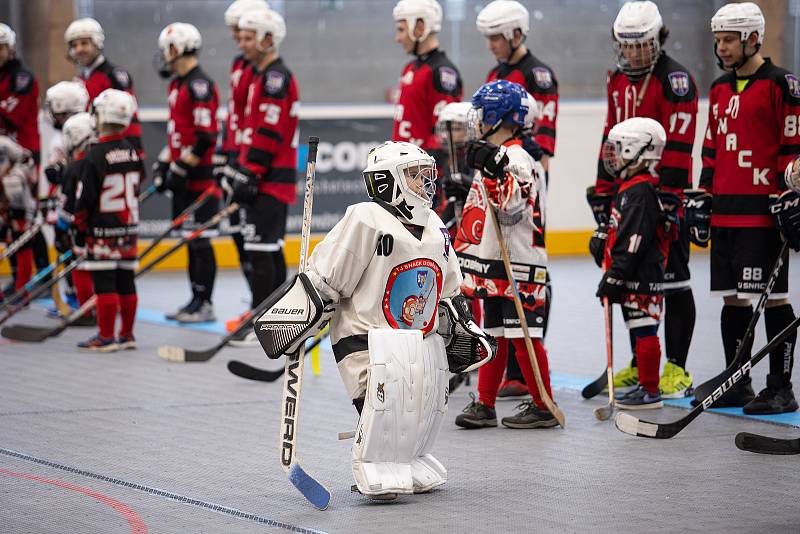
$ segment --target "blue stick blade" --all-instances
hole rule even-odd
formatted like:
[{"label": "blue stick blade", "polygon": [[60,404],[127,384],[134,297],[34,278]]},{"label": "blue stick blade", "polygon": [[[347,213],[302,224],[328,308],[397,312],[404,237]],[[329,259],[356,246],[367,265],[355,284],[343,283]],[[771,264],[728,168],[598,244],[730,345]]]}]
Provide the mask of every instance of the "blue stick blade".
[{"label": "blue stick blade", "polygon": [[307,500],[319,510],[326,510],[331,500],[331,495],[329,491],[312,477],[304,471],[300,464],[294,463],[290,468],[288,475],[289,480],[304,496]]}]

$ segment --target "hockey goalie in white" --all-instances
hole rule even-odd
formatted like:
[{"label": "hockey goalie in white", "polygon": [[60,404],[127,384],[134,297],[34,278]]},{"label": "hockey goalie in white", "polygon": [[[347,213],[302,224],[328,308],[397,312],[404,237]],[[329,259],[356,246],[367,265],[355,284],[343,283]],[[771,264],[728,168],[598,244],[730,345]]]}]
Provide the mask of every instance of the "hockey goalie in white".
[{"label": "hockey goalie in white", "polygon": [[255,331],[267,355],[274,358],[297,349],[303,341],[320,330],[329,321],[334,355],[346,390],[361,415],[352,448],[352,469],[358,491],[374,499],[394,499],[398,494],[423,493],[446,482],[447,470],[431,453],[447,407],[449,373],[473,370],[493,358],[497,343],[474,323],[459,289],[463,279],[446,227],[431,208],[437,185],[435,160],[419,147],[406,142],[388,142],[370,151],[364,177],[371,201],[349,206],[344,217],[312,252],[307,270],[274,292],[264,314],[255,323]]}]

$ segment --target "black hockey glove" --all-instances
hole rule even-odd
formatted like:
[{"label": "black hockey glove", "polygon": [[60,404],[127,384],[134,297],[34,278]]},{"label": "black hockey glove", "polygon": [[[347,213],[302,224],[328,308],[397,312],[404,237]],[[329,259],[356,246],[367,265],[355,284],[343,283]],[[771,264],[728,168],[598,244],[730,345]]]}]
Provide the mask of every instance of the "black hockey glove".
[{"label": "black hockey glove", "polygon": [[586,199],[592,211],[593,216],[597,225],[607,225],[610,218],[612,196],[608,194],[597,194],[595,186],[593,185],[586,188]]},{"label": "black hockey glove", "polygon": [[64,174],[65,164],[62,160],[58,162],[53,164],[46,167],[44,171],[45,175],[47,179],[51,184],[59,186],[63,184],[64,179],[63,174]]},{"label": "black hockey glove", "polygon": [[166,179],[169,168],[169,163],[161,161],[157,161],[152,165],[153,183],[159,193],[165,192],[167,188],[166,185]]},{"label": "black hockey glove", "polygon": [[786,241],[791,248],[796,251],[800,251],[800,195],[793,191],[785,191],[780,196],[776,195],[770,195],[770,212],[776,216],[777,225]]},{"label": "black hockey glove", "polygon": [[608,272],[604,273],[595,295],[601,299],[607,297],[610,303],[621,303],[625,287],[624,281]]},{"label": "black hockey glove", "polygon": [[73,242],[69,224],[64,218],[59,218],[54,227],[54,245],[58,253],[61,254],[65,253],[73,247]]},{"label": "black hockey glove", "polygon": [[167,172],[165,183],[166,188],[174,193],[178,193],[185,190],[189,171],[192,167],[187,163],[181,160],[171,162]]},{"label": "black hockey glove", "polygon": [[710,225],[713,199],[712,195],[703,190],[695,189],[684,190],[685,222],[687,226],[690,240],[694,244],[704,248],[707,247],[710,240]]},{"label": "black hockey glove", "polygon": [[657,190],[657,194],[665,220],[667,224],[678,228],[680,223],[679,209],[682,203],[681,199],[677,194],[667,191]]},{"label": "black hockey glove", "polygon": [[467,143],[466,162],[468,168],[479,170],[482,174],[485,177],[502,181],[504,178],[504,170],[509,161],[506,147],[499,147],[482,140],[472,141]]},{"label": "black hockey glove", "polygon": [[221,185],[221,181],[224,175],[224,170],[227,165],[230,158],[227,152],[216,152],[212,157],[212,163],[213,167],[212,172],[213,175],[218,184]]},{"label": "black hockey glove", "polygon": [[453,180],[448,180],[444,186],[445,195],[449,202],[459,201],[464,202],[468,195],[470,186],[462,182],[457,182]]},{"label": "black hockey glove", "polygon": [[256,175],[246,169],[240,169],[233,173],[233,200],[238,203],[251,204],[256,200],[258,193],[258,183]]},{"label": "black hockey glove", "polygon": [[589,242],[589,249],[592,256],[598,267],[601,267],[603,261],[605,248],[608,236],[607,225],[601,224],[594,231]]}]

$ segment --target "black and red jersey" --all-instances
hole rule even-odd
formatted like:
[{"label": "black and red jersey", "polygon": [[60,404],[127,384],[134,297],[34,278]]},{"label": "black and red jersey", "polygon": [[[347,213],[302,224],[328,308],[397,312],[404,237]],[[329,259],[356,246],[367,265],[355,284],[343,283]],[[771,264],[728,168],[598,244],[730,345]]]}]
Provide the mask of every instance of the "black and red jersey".
[{"label": "black and red jersey", "polygon": [[426,54],[419,56],[405,66],[399,81],[399,96],[395,107],[392,140],[409,142],[428,150],[439,150],[441,146],[434,132],[439,112],[449,103],[461,101],[463,90],[462,80],[458,70],[441,50],[436,49]]},{"label": "black and red jersey", "polygon": [[296,179],[298,132],[299,91],[295,78],[279,57],[259,72],[255,70],[249,89],[244,119],[241,126],[241,143],[239,155],[239,165],[245,168],[258,177],[258,193],[271,195],[285,204],[294,204],[296,195]]},{"label": "black and red jersey", "polygon": [[655,187],[659,178],[645,170],[619,185],[614,201],[605,252],[609,275],[626,283],[626,291],[639,294],[658,294],[662,292],[666,259],[675,228],[668,230],[664,223],[664,216]]},{"label": "black and red jersey", "polygon": [[102,137],[88,151],[83,161],[79,184],[77,188],[74,224],[79,234],[85,237],[87,250],[95,259],[134,260],[137,256],[138,212],[138,195],[140,182],[144,175],[144,165],[135,147],[126,140],[124,134]]},{"label": "black and red jersey", "polygon": [[86,152],[78,152],[64,169],[63,174],[63,181],[60,186],[60,193],[59,197],[60,207],[60,215],[69,220],[73,220],[75,211],[77,190],[82,174],[82,170],[86,162]]},{"label": "black and red jersey", "polygon": [[[114,65],[101,55],[92,66],[80,69],[78,81],[83,83],[89,96],[89,111],[95,98],[105,90],[111,88],[127,92],[135,97],[133,81],[130,75],[126,70]],[[131,123],[124,133],[126,138],[141,154],[143,150],[141,137],[142,129],[137,113],[134,113]]]},{"label": "black and red jersey", "polygon": [[228,111],[225,126],[225,135],[222,146],[223,151],[227,153],[238,153],[241,142],[241,126],[244,118],[250,84],[255,71],[243,55],[238,55],[233,61],[230,72]]},{"label": "black and red jersey", "polygon": [[191,191],[203,191],[215,184],[212,161],[218,130],[216,115],[218,106],[218,94],[216,86],[212,79],[206,75],[200,67],[196,66],[184,76],[174,78],[170,83],[168,91],[169,117],[167,125],[168,144],[172,161],[178,161],[184,151],[189,151],[199,159],[199,163],[189,171],[186,187]]},{"label": "black and red jersey", "polygon": [[[698,103],[698,93],[693,77],[682,65],[663,53],[657,61],[651,74],[633,82],[620,69],[610,73],[607,82],[607,113],[603,135],[604,143],[612,126],[630,118],[639,117],[650,118],[659,122],[667,133],[666,145],[660,162],[656,168],[660,188],[682,195],[683,190],[692,187],[692,150],[695,138]],[[612,194],[615,180],[606,170],[603,164],[601,146],[597,175],[596,190],[598,194]]]},{"label": "black and red jersey", "polygon": [[556,131],[556,124],[558,109],[558,84],[552,69],[527,51],[525,55],[516,64],[498,63],[488,74],[486,82],[502,79],[516,83],[522,86],[534,97],[541,107],[541,117],[534,125],[533,138],[550,157],[555,153]]},{"label": "black and red jersey", "polygon": [[38,83],[33,73],[22,64],[19,59],[11,58],[0,69],[0,135],[5,135],[11,137],[20,145],[31,152],[37,164],[40,156],[40,139],[37,120],[39,91]]},{"label": "black and red jersey", "polygon": [[752,75],[746,79],[746,85],[740,93],[737,89],[737,80],[733,73],[726,73],[713,82],[710,90],[708,126],[702,150],[703,164],[700,186],[713,194],[712,227],[773,227],[775,221],[768,208],[769,195],[785,189],[783,172],[788,163],[800,153],[800,80],[793,74],[765,59],[764,64]]}]

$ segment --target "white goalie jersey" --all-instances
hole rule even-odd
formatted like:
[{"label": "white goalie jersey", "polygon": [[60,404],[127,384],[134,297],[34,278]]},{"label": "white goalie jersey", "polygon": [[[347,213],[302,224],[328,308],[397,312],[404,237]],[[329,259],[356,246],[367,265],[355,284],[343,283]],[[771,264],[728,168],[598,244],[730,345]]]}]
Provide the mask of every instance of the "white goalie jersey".
[{"label": "white goalie jersey", "polygon": [[368,332],[376,328],[413,329],[421,330],[424,336],[435,332],[438,326],[437,310],[440,299],[459,295],[462,276],[445,224],[431,209],[425,228],[417,235],[378,202],[365,202],[349,206],[344,217],[312,252],[306,274],[323,297],[339,303],[330,324],[330,334],[337,363],[349,394],[356,399],[365,383],[367,362]]}]

